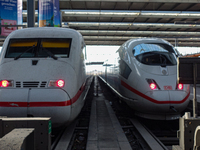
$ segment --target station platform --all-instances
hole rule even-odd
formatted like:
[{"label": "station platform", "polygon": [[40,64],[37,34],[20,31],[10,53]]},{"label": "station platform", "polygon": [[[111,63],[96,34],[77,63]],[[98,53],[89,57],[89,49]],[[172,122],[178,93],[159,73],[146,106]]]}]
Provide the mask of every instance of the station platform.
[{"label": "station platform", "polygon": [[86,150],[130,150],[132,149],[125,135],[117,118],[115,115],[114,111],[113,111],[109,102],[103,95],[100,87],[98,84],[97,78],[95,78],[94,85],[94,97],[92,103],[92,108],[91,112],[89,130],[88,135],[87,146]]}]

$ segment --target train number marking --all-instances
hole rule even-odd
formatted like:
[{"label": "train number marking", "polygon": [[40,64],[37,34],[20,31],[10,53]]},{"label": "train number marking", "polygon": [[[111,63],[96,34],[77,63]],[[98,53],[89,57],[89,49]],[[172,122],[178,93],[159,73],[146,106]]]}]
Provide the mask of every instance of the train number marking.
[{"label": "train number marking", "polygon": [[172,90],[172,86],[164,86],[164,90]]}]

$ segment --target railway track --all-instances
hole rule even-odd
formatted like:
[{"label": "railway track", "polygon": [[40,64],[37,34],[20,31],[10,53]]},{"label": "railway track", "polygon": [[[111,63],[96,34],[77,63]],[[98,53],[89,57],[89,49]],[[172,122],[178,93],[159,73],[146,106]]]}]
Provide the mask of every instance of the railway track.
[{"label": "railway track", "polygon": [[155,147],[151,147],[152,145],[156,145],[163,149],[167,150],[172,148],[172,145],[177,145],[179,144],[179,140],[177,137],[177,130],[179,130],[179,122],[178,120],[172,121],[162,121],[150,120],[141,118],[134,115],[134,111],[130,108],[124,103],[120,101],[104,83],[103,81],[99,80],[101,86],[103,90],[103,92],[105,96],[110,102],[113,109],[129,141],[132,148],[133,149],[160,149]]},{"label": "railway track", "polygon": [[[99,135],[98,136],[96,132],[91,134],[91,128],[97,128],[97,123],[90,120],[95,118],[94,111],[101,111],[100,109],[95,110],[94,106],[97,106],[97,103],[92,102],[94,98],[102,95],[106,98],[105,102],[105,106],[108,112],[112,119],[111,121],[114,126],[115,130],[122,131],[125,135],[128,140],[130,149],[135,150],[144,150],[159,149],[168,150],[172,149],[172,145],[179,145],[179,140],[177,139],[178,121],[154,121],[137,117],[133,115],[134,111],[125,104],[124,103],[120,103],[118,99],[111,91],[102,81],[95,78],[88,93],[85,105],[82,110],[79,116],[71,125],[66,128],[59,134],[54,138],[51,149],[54,150],[75,150],[73,149],[80,150],[90,150],[89,145],[91,138],[91,136],[89,140],[88,137],[92,134],[92,138],[96,139]],[[119,126],[115,123],[119,121]],[[98,149],[98,145],[97,147],[93,149]],[[120,138],[118,135],[118,140]]]}]

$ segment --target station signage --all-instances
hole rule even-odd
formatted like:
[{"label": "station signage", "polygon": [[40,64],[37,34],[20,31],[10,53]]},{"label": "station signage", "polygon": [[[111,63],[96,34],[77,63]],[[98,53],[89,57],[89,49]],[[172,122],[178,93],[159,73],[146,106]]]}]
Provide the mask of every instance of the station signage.
[{"label": "station signage", "polygon": [[55,26],[56,27],[60,27],[60,15],[59,0],[38,0],[38,13],[39,27],[49,27],[47,26],[51,27]]},{"label": "station signage", "polygon": [[60,13],[59,0],[54,0],[54,27],[61,27],[61,22]]},{"label": "station signage", "polygon": [[0,0],[0,24],[1,26],[4,25],[5,27],[0,27],[0,35],[2,36],[6,36],[8,35],[13,31],[17,29],[16,25],[15,27],[11,26],[14,25],[22,24],[22,0]]}]

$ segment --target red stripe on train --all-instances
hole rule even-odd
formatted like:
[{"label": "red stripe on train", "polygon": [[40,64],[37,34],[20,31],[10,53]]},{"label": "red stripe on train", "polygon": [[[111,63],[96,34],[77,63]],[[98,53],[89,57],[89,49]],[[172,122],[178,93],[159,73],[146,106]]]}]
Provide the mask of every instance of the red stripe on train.
[{"label": "red stripe on train", "polygon": [[188,94],[183,100],[179,101],[172,101],[174,100],[170,101],[171,100],[167,101],[159,101],[147,96],[147,95],[144,94],[135,89],[129,85],[125,82],[121,80],[121,85],[123,86],[132,92],[150,101],[157,104],[180,104],[186,101],[188,98],[190,94],[190,91]]},{"label": "red stripe on train", "polygon": [[54,102],[0,102],[0,107],[49,107],[64,106],[69,106],[76,102],[85,89],[85,83],[81,86],[80,90],[78,90],[77,94],[71,99],[66,101]]}]

